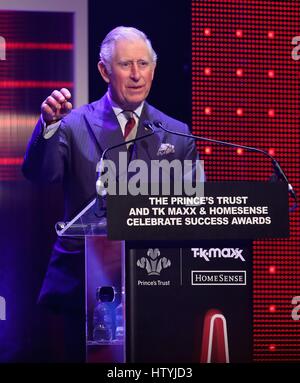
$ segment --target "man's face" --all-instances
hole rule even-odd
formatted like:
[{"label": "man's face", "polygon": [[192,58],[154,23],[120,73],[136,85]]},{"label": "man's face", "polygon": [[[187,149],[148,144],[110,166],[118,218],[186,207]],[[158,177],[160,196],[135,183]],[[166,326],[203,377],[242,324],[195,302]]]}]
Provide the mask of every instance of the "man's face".
[{"label": "man's face", "polygon": [[109,85],[109,91],[112,98],[121,108],[128,110],[135,110],[146,98],[150,91],[155,69],[155,64],[152,60],[150,55],[149,48],[143,40],[134,40],[132,41],[123,39],[116,42],[111,65],[111,70],[109,73],[102,63],[98,64],[99,71],[104,79]]}]

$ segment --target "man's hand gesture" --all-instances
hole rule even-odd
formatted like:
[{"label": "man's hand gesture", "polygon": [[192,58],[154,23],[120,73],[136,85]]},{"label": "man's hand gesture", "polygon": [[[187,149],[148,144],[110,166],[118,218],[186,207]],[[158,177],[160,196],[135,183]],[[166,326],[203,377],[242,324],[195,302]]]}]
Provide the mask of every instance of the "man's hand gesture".
[{"label": "man's hand gesture", "polygon": [[42,116],[47,125],[58,121],[68,114],[72,109],[72,104],[68,101],[71,97],[71,94],[69,90],[63,87],[60,91],[56,90],[53,91],[50,96],[48,96],[41,106],[41,110]]}]

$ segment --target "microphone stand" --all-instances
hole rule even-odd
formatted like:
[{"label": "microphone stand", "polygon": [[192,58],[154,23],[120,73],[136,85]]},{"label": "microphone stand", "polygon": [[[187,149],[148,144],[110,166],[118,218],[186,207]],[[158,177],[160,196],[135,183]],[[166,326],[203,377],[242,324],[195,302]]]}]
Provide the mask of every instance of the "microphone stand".
[{"label": "microphone stand", "polygon": [[106,148],[103,152],[101,158],[99,162],[99,169],[97,173],[98,174],[96,184],[96,192],[97,190],[96,202],[95,215],[100,218],[105,217],[106,213],[106,207],[105,200],[107,193],[105,186],[102,181],[102,177],[104,169],[104,162],[107,152],[111,150],[128,144],[133,143],[151,136],[155,133],[155,132],[150,121],[145,120],[143,123],[145,130],[150,130],[151,132],[145,135],[138,137],[132,139],[110,147]]},{"label": "microphone stand", "polygon": [[266,156],[271,160],[275,174],[278,179],[282,179],[286,182],[288,186],[288,190],[290,194],[294,200],[294,204],[289,211],[293,211],[298,207],[298,202],[296,194],[292,186],[289,182],[287,177],[284,172],[279,163],[274,157],[267,152],[261,149],[256,148],[243,145],[240,145],[220,140],[209,139],[209,138],[198,136],[192,134],[188,134],[180,132],[176,132],[168,129],[164,127],[161,121],[156,120],[153,122],[156,127],[161,129],[166,132],[180,136],[194,139],[198,141],[205,141],[219,144],[230,147],[241,148],[251,152],[255,152],[260,153]]}]

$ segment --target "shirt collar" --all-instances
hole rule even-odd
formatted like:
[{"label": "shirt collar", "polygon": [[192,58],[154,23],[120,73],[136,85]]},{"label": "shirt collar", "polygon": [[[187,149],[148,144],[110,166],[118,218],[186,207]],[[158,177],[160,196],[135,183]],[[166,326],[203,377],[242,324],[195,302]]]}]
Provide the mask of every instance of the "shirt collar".
[{"label": "shirt collar", "polygon": [[[121,108],[120,107],[120,106],[114,102],[110,96],[109,92],[107,92],[107,96],[109,101],[116,116],[117,116],[125,110]],[[133,111],[135,115],[139,118],[140,118],[144,104],[144,101]]]}]

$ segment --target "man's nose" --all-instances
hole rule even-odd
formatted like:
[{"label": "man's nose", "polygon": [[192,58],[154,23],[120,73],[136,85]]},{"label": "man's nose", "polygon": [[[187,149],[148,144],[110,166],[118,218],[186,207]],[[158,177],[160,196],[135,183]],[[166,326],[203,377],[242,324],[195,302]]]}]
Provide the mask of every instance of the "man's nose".
[{"label": "man's nose", "polygon": [[134,62],[133,62],[131,67],[131,71],[130,75],[133,80],[138,81],[140,77],[140,71],[138,65],[138,63]]}]

